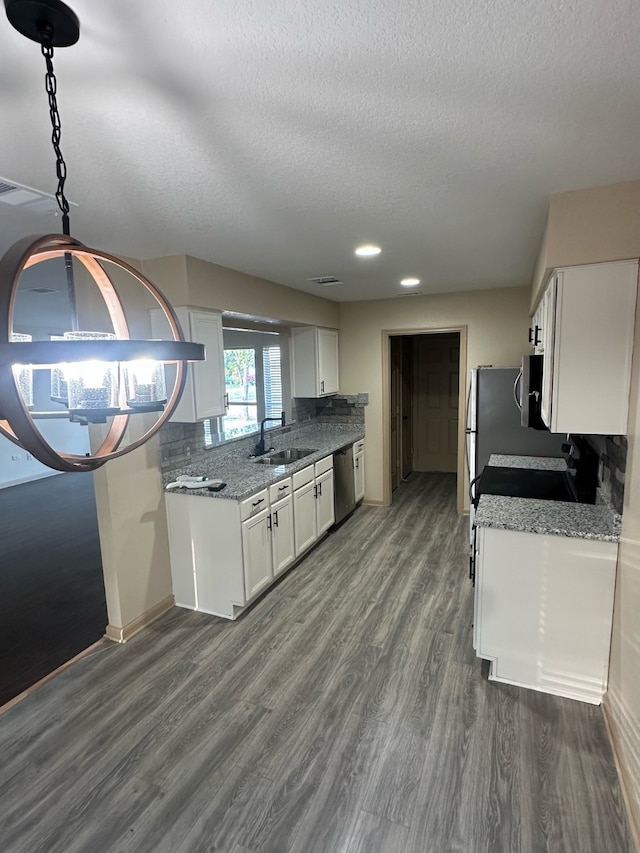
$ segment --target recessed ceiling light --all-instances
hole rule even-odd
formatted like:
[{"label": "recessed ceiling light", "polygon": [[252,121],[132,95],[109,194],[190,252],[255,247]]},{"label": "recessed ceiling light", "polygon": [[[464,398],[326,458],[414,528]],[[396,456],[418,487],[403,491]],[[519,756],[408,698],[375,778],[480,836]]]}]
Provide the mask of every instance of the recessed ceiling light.
[{"label": "recessed ceiling light", "polygon": [[413,277],[409,277],[401,280],[400,284],[405,287],[411,287],[416,286],[420,284],[420,279]]},{"label": "recessed ceiling light", "polygon": [[358,247],[355,251],[355,255],[366,257],[373,256],[377,255],[381,253],[381,248],[377,246],[368,244]]}]

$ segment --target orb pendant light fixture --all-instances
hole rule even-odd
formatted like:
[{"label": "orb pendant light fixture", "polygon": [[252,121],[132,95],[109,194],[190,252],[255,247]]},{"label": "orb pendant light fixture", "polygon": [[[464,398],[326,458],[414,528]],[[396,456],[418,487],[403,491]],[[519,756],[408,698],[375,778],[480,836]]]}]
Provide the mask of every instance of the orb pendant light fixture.
[{"label": "orb pendant light fixture", "polygon": [[[14,244],[0,260],[0,433],[53,470],[87,472],[145,443],[173,413],[184,388],[187,362],[204,360],[204,348],[201,344],[186,342],[175,313],[161,292],[142,274],[115,256],[88,248],[70,235],[68,202],[65,196],[66,166],[60,147],[61,126],[57,103],[57,83],[53,68],[53,48],[70,46],[79,39],[79,24],[74,12],[59,0],[4,0],[8,21],[24,36],[39,43],[46,63],[46,83],[58,182],[56,199],[62,215],[62,234],[26,237]],[[63,260],[70,308],[70,330],[43,340],[34,340],[27,330],[13,330],[16,299],[22,274],[40,263]],[[165,314],[173,340],[131,340],[126,315],[112,279],[116,271],[119,283],[124,279],[143,287]],[[52,447],[35,424],[37,419],[65,418],[78,423],[108,423],[106,434],[95,453],[84,455],[61,452]],[[80,330],[79,325],[73,262],[98,289],[110,321],[111,330]],[[40,411],[34,410],[33,371],[50,370],[51,400],[65,409]],[[159,418],[139,439],[121,447],[130,416],[146,412],[159,412]],[[176,363],[176,377],[171,391],[167,396],[163,368],[166,363]]]}]

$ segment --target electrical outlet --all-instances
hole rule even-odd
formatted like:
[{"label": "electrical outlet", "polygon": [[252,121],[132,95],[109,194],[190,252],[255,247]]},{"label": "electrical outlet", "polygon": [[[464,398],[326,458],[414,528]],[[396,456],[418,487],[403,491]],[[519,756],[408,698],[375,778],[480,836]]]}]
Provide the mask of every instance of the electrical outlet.
[{"label": "electrical outlet", "polygon": [[191,450],[190,446],[186,446],[185,451],[186,456],[189,457],[191,454]]}]

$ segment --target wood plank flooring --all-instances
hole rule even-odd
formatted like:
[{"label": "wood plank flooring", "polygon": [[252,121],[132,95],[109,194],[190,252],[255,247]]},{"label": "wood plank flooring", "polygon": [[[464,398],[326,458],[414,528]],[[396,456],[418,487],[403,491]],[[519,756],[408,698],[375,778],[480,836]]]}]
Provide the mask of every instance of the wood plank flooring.
[{"label": "wood plank flooring", "polygon": [[104,645],[0,717],[0,849],[5,853],[187,853],[455,853],[630,853],[632,849],[613,761],[600,708],[486,681],[471,648],[472,591],[467,578],[467,520],[456,515],[453,475],[413,475],[397,490],[392,508],[362,507],[235,624],[176,608],[125,646]]}]

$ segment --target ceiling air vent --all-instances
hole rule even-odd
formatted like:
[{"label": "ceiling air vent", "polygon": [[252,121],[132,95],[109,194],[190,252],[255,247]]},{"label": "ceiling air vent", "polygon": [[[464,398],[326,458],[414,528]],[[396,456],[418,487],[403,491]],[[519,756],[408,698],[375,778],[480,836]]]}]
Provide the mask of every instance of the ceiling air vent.
[{"label": "ceiling air vent", "polygon": [[306,280],[320,285],[324,287],[339,285],[344,284],[341,280],[336,277],[332,275],[328,275],[324,276],[313,277]]},{"label": "ceiling air vent", "polygon": [[[55,196],[18,183],[0,176],[0,204],[4,204],[16,209],[28,210],[30,212],[38,214],[45,214],[57,212],[58,208]],[[71,202],[72,207],[78,206]]]}]

